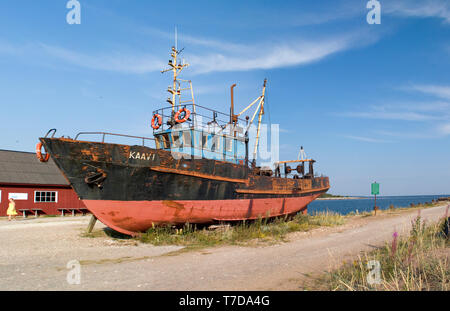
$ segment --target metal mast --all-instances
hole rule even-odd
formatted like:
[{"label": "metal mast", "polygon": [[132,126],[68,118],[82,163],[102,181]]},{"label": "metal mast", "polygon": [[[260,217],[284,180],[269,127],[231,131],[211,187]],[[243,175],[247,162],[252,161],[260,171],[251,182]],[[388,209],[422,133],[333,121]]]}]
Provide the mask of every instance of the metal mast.
[{"label": "metal mast", "polygon": [[254,150],[253,159],[257,160],[256,159],[257,151],[259,142],[260,128],[261,124],[262,116],[264,113],[265,94],[267,79],[265,79],[264,82],[262,94],[262,97],[260,101],[260,108],[259,113],[258,124],[256,140]]},{"label": "metal mast", "polygon": [[169,86],[167,91],[172,95],[167,100],[172,106],[172,111],[174,112],[175,111],[176,99],[176,95],[180,95],[181,93],[181,89],[180,84],[178,81],[178,76],[180,73],[184,68],[189,66],[189,64],[183,64],[181,63],[177,64],[178,59],[178,55],[182,52],[178,51],[175,47],[172,47],[172,51],[171,55],[172,59],[169,60],[168,65],[171,67],[160,72],[164,73],[172,70],[173,74],[173,82],[172,86]]},{"label": "metal mast", "polygon": [[[263,86],[262,95],[257,98],[249,105],[238,114],[234,116],[234,102],[233,104],[232,102],[232,107],[230,109],[231,113],[230,114],[230,123],[235,122],[235,120],[239,117],[246,111],[259,101],[259,102],[255,111],[247,127],[246,132],[249,129],[259,111],[257,133],[256,140],[254,148],[253,159],[256,160],[256,156],[259,142],[260,128],[261,124],[262,116],[264,113],[265,93],[267,81],[265,78]],[[231,89],[232,91],[235,85],[232,85]],[[232,101],[233,102],[233,98]]]}]

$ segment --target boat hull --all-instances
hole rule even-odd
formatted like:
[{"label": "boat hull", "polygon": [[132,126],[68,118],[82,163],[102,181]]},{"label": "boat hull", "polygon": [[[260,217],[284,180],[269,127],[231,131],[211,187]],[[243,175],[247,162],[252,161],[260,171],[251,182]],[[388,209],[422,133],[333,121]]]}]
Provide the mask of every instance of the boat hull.
[{"label": "boat hull", "polygon": [[246,166],[217,160],[176,157],[171,152],[142,146],[134,146],[72,140],[65,138],[40,138],[45,148],[85,205],[101,222],[119,232],[132,235],[140,232],[144,232],[154,225],[167,224],[204,224],[225,221],[236,221],[279,216],[305,211],[308,204],[330,188],[328,177],[313,177],[300,179],[273,177],[258,175]]},{"label": "boat hull", "polygon": [[282,198],[245,199],[225,200],[195,200],[173,201],[168,200],[150,201],[126,201],[104,200],[83,200],[83,202],[92,213],[103,223],[113,229],[122,233],[130,235],[134,235],[138,232],[145,232],[154,225],[169,224],[182,224],[186,223],[205,224],[230,221],[255,220],[253,219],[281,216],[301,212],[306,213],[308,204],[321,194],[308,195],[310,196]]}]

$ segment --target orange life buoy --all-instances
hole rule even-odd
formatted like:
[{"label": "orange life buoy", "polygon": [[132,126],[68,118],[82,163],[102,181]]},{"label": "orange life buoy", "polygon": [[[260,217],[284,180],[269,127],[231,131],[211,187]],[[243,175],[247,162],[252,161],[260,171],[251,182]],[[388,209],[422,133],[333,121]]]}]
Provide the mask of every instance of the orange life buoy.
[{"label": "orange life buoy", "polygon": [[[155,114],[153,117],[151,124],[152,128],[156,130],[159,129],[159,128],[162,124],[162,116],[158,114]],[[156,118],[158,119],[158,123],[156,125],[155,122]]]},{"label": "orange life buoy", "polygon": [[[175,115],[174,117],[176,122],[179,123],[183,123],[183,122],[187,121],[191,113],[187,108],[181,108]],[[184,118],[179,118],[182,112],[186,113],[185,114]]]},{"label": "orange life buoy", "polygon": [[49,159],[50,156],[47,152],[44,156],[41,151],[43,145],[40,141],[36,146],[36,154],[38,159],[42,162],[47,162]]}]

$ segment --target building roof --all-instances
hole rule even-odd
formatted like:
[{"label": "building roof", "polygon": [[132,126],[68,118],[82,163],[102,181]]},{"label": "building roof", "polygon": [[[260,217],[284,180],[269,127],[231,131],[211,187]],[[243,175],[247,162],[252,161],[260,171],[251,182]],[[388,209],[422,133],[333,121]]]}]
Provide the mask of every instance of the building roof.
[{"label": "building roof", "polygon": [[13,184],[30,184],[37,185],[35,184],[50,185],[69,185],[69,183],[60,171],[51,157],[47,163],[40,162],[35,153],[23,152],[18,151],[0,150],[0,183]]}]

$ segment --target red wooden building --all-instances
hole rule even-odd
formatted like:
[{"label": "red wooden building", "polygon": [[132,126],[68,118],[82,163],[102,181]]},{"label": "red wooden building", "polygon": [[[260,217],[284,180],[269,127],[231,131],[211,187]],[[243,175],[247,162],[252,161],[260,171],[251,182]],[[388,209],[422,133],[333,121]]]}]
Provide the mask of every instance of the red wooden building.
[{"label": "red wooden building", "polygon": [[16,203],[16,209],[19,215],[23,215],[24,209],[27,215],[36,213],[47,215],[57,215],[61,214],[63,210],[68,211],[85,211],[85,207],[51,158],[47,162],[43,163],[39,161],[34,153],[0,150],[0,216],[6,216],[7,207],[8,209],[9,198],[14,198]]}]

